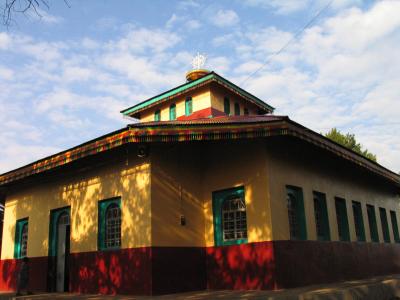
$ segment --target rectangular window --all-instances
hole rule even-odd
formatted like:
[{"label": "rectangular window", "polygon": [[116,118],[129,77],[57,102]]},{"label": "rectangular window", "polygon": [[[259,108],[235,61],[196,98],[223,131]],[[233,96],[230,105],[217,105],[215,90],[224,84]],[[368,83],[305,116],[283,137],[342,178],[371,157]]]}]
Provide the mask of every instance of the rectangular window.
[{"label": "rectangular window", "polygon": [[235,103],[234,108],[235,115],[238,116],[240,115],[240,107],[238,103]]},{"label": "rectangular window", "polygon": [[230,114],[230,102],[229,98],[225,97],[224,100],[224,113],[229,116]]},{"label": "rectangular window", "polygon": [[327,207],[326,198],[325,194],[318,192],[314,191],[313,193],[314,207],[314,211],[316,227],[317,237],[318,240],[327,241],[331,240],[330,239],[330,231],[328,215]]},{"label": "rectangular window", "polygon": [[98,227],[98,242],[99,250],[114,249],[120,248],[121,244],[121,197],[115,198],[99,201],[98,206]]},{"label": "rectangular window", "polygon": [[161,119],[161,115],[160,110],[156,110],[154,114],[154,121],[160,121]]},{"label": "rectangular window", "polygon": [[370,231],[371,241],[374,242],[379,242],[379,238],[378,233],[376,218],[375,210],[374,206],[370,205],[367,205],[367,210],[368,220]]},{"label": "rectangular window", "polygon": [[303,193],[301,188],[293,186],[286,186],[287,197],[286,201],[288,212],[289,225],[290,235],[290,239],[295,240],[307,240],[307,235],[306,226],[305,213],[303,197]]},{"label": "rectangular window", "polygon": [[185,101],[185,115],[188,116],[192,114],[193,110],[192,102],[192,98],[191,97],[187,97]]},{"label": "rectangular window", "polygon": [[350,237],[348,219],[347,212],[346,203],[345,199],[337,197],[335,197],[335,204],[337,221],[338,229],[339,240],[342,241],[350,241]]},{"label": "rectangular window", "polygon": [[244,194],[244,187],[239,187],[237,188],[227,189],[225,190],[213,192],[212,196],[213,206],[214,236],[216,246],[247,243],[247,225],[246,206]]},{"label": "rectangular window", "polygon": [[170,106],[169,115],[170,120],[175,120],[176,118],[176,104],[173,104]]},{"label": "rectangular window", "polygon": [[361,203],[356,201],[352,201],[353,214],[354,220],[355,229],[357,240],[358,241],[365,241],[365,232],[364,227],[362,210]]},{"label": "rectangular window", "polygon": [[385,208],[379,208],[380,215],[381,221],[382,230],[384,242],[389,243],[390,243],[390,239],[388,223],[387,216]]},{"label": "rectangular window", "polygon": [[16,224],[15,233],[14,254],[14,258],[22,258],[27,256],[28,231],[28,218],[24,218],[26,219],[17,220]]},{"label": "rectangular window", "polygon": [[398,228],[396,213],[395,211],[390,211],[391,220],[393,233],[394,239],[396,243],[399,243],[400,241],[399,233]]}]

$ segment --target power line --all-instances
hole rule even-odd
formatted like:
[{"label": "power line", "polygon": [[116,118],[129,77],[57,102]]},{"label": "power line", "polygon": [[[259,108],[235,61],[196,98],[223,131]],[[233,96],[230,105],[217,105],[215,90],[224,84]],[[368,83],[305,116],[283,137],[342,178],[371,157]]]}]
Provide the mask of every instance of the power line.
[{"label": "power line", "polygon": [[270,55],[264,63],[263,65],[262,65],[252,73],[239,84],[241,86],[253,76],[261,70],[270,62],[271,58],[272,58],[278,55],[282,52],[295,40],[311,25],[317,20],[319,16],[323,14],[331,5],[334,1],[335,0],[331,0],[331,1],[320,10],[319,10],[317,14],[306,23],[301,29],[297,31],[293,37],[277,51]]}]

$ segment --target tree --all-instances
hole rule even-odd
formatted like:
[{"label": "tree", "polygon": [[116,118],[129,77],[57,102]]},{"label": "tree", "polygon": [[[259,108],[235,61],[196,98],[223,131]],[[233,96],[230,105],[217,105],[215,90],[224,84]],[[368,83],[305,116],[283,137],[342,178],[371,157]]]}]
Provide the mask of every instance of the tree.
[{"label": "tree", "polygon": [[377,160],[376,155],[370,152],[366,149],[365,148],[364,150],[362,145],[356,141],[355,136],[354,134],[346,133],[348,134],[343,134],[338,130],[336,128],[332,128],[329,132],[325,134],[325,138],[326,137],[341,145],[350,149],[354,151],[375,162],[377,162]]},{"label": "tree", "polygon": [[[40,11],[40,7],[44,7],[49,10],[49,0],[0,0],[0,10],[2,10],[3,25],[8,27],[13,21],[13,15],[16,13],[21,13],[25,15],[32,13],[36,14],[38,17],[42,17]],[[64,0],[64,3],[69,7],[70,7],[67,1],[68,0]]]}]

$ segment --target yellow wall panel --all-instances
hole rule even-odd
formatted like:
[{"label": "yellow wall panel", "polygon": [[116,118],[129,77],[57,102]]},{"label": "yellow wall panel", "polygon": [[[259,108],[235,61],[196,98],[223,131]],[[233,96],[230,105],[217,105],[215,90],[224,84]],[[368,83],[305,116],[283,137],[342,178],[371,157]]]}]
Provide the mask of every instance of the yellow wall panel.
[{"label": "yellow wall panel", "polygon": [[32,187],[20,188],[16,191],[11,191],[6,198],[6,202],[2,259],[13,257],[14,249],[15,225],[17,219],[29,217],[28,230],[28,257],[48,256],[48,243],[50,210],[67,206],[71,206],[71,252],[97,251],[98,211],[98,201],[114,197],[120,196],[122,207],[122,230],[121,236],[122,248],[146,246],[151,245],[150,163],[146,161],[141,161],[132,155],[127,166],[125,161],[106,166],[95,168],[90,171],[79,173],[72,177],[67,176],[63,179],[39,183]]}]

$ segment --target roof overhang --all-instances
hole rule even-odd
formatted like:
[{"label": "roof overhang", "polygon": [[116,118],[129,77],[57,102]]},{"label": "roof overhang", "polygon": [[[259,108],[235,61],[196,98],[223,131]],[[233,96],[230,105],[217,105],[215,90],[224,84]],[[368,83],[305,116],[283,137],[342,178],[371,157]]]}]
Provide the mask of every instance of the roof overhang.
[{"label": "roof overhang", "polygon": [[175,142],[203,141],[263,138],[274,136],[290,136],[298,138],[324,149],[371,172],[388,180],[393,184],[400,188],[400,176],[378,164],[344,147],[305,127],[291,120],[287,117],[271,116],[265,116],[229,117],[211,118],[198,120],[154,122],[132,124],[122,129],[70,149],[48,157],[4,174],[0,175],[0,187],[30,176],[64,166],[86,157],[107,151],[126,144],[136,143],[140,144],[158,142],[164,143]]},{"label": "roof overhang", "polygon": [[191,91],[200,87],[208,84],[214,82],[219,85],[239,95],[257,106],[261,110],[266,112],[264,113],[272,113],[275,108],[266,103],[262,100],[251,94],[214,72],[210,72],[210,73],[200,78],[186,83],[175,88],[153,97],[135,105],[121,111],[124,116],[129,116],[133,117],[138,114],[142,111],[149,108]]}]

